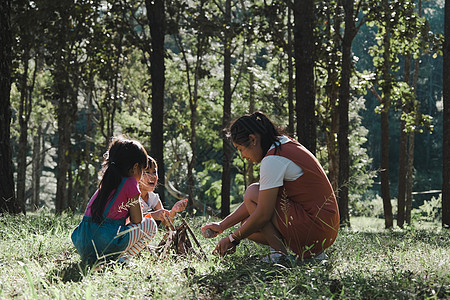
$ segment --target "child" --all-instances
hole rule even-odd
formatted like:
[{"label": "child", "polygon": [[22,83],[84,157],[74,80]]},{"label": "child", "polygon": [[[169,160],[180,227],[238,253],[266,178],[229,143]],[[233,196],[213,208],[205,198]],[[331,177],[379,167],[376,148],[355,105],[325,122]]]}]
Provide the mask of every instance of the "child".
[{"label": "child", "polygon": [[[101,259],[115,259],[119,258],[119,262],[128,262],[129,258],[139,253],[157,233],[157,225],[153,219],[143,217],[139,200],[140,192],[138,183],[141,179],[143,171],[147,168],[147,153],[143,146],[137,141],[120,138],[113,138],[109,146],[108,151],[104,154],[104,158],[102,171],[103,175],[98,189],[90,200],[82,220],[72,234],[71,238],[84,263],[92,264]],[[124,224],[129,218],[129,225]]]},{"label": "child", "polygon": [[163,208],[163,206],[158,194],[153,192],[158,182],[157,165],[156,160],[150,156],[148,156],[148,165],[144,172],[141,180],[139,183],[139,187],[141,191],[140,201],[142,210],[144,215],[149,213],[153,219],[162,221],[163,225],[168,226],[164,218],[164,215],[167,215],[168,219],[173,222],[177,213],[182,211],[186,208],[187,204],[187,199],[181,200],[174,204],[173,208],[169,211]]}]

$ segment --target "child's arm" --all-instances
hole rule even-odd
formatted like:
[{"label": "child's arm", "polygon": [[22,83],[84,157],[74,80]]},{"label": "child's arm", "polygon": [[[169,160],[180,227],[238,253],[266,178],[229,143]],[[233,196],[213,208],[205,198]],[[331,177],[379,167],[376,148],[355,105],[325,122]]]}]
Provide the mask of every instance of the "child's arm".
[{"label": "child's arm", "polygon": [[175,214],[182,211],[186,208],[188,200],[189,199],[184,199],[175,203],[171,210],[170,209],[170,214],[169,214],[171,218],[173,218],[177,215]]},{"label": "child's arm", "polygon": [[163,225],[165,222],[164,215],[169,215],[169,211],[165,209],[159,209],[155,211],[153,211],[150,213],[151,217],[155,220],[158,220],[163,222]]},{"label": "child's arm", "polygon": [[139,202],[139,196],[136,196],[133,198],[128,199],[128,200],[127,204],[130,215],[130,223],[135,224],[137,224],[141,222],[143,217],[142,215],[141,206]]}]

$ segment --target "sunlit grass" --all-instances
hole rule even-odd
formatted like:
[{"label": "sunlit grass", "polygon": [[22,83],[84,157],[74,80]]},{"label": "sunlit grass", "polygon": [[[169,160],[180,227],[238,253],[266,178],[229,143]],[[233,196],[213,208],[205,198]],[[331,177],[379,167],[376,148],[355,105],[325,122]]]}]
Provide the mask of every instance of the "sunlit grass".
[{"label": "sunlit grass", "polygon": [[[145,251],[133,260],[132,265],[108,264],[98,271],[82,267],[78,256],[70,240],[70,234],[82,216],[63,215],[58,217],[46,211],[24,216],[7,216],[0,219],[0,299],[160,299],[333,299],[412,299],[444,299],[450,297],[450,277],[448,269],[450,262],[450,233],[434,223],[419,224],[403,229],[384,230],[384,220],[369,218],[351,218],[352,228],[341,230],[335,244],[326,251],[330,258],[326,264],[302,265],[291,267],[262,263],[261,258],[269,249],[248,241],[241,242],[235,254],[221,259],[210,254],[220,238],[206,239],[199,234],[201,225],[208,221],[205,217],[188,218],[187,221],[208,257],[207,261],[202,261],[192,255],[186,258],[171,258],[161,262],[151,251]],[[161,239],[164,233],[161,229],[154,242],[155,246]],[[196,251],[200,250],[194,245]]]}]

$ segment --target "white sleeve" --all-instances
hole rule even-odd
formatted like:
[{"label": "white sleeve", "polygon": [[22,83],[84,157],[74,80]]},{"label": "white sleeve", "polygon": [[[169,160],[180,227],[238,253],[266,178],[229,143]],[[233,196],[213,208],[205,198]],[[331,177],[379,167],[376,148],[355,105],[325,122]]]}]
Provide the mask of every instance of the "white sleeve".
[{"label": "white sleeve", "polygon": [[159,196],[158,194],[153,192],[149,192],[149,196],[147,202],[149,209],[151,209],[153,210],[159,202],[160,200]]},{"label": "white sleeve", "polygon": [[303,174],[303,170],[291,160],[287,158],[280,156],[274,155],[270,155],[263,158],[260,168],[260,190],[265,190],[273,188],[282,186],[284,181],[292,181],[297,179]]}]

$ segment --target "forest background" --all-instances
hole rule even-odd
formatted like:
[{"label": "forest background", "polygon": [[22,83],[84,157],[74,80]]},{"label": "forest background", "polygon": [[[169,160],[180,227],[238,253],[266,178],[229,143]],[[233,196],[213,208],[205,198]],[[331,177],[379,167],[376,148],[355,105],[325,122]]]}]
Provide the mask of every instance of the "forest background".
[{"label": "forest background", "polygon": [[21,0],[10,2],[12,60],[10,102],[11,120],[9,137],[14,178],[14,196],[2,200],[2,210],[24,212],[45,207],[60,213],[67,210],[81,212],[98,184],[102,158],[111,137],[121,135],[139,140],[159,162],[160,182],[158,192],[169,206],[178,197],[186,196],[190,199],[189,213],[227,215],[232,204],[240,202],[246,185],[257,180],[257,168],[241,159],[224,135],[224,129],[232,119],[260,109],[312,151],[324,166],[338,196],[343,224],[350,225],[350,216],[367,215],[384,215],[386,227],[392,227],[395,217],[399,226],[412,221],[411,209],[422,207],[425,214],[417,217],[442,218],[444,116],[444,96],[442,46],[444,42],[444,0],[430,1],[367,0],[355,1],[184,1],[77,1]]}]

